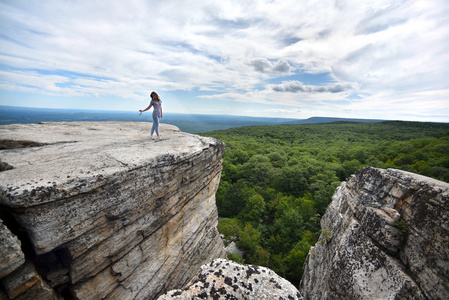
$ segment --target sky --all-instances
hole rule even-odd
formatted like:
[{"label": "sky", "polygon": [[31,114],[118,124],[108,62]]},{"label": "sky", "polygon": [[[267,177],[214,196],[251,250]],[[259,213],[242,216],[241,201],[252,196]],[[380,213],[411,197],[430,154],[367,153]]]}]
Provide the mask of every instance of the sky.
[{"label": "sky", "polygon": [[162,1],[128,0],[105,1],[97,0],[0,0],[0,105],[53,108],[138,111],[148,106],[150,91],[156,91],[162,100],[164,113],[211,114],[304,119],[315,116],[330,117],[449,122],[449,1],[445,0],[291,0],[230,1],[226,0],[166,0]]}]

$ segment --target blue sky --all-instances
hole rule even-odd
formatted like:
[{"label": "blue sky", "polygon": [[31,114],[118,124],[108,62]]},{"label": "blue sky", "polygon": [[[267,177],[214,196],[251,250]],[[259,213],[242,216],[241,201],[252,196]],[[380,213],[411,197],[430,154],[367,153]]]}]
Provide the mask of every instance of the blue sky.
[{"label": "blue sky", "polygon": [[80,0],[49,0],[43,1],[5,0],[0,2],[0,105],[58,108],[95,109],[138,111],[148,105],[150,91],[157,91],[162,98],[164,112],[297,118],[301,119],[317,116],[449,122],[449,0],[400,1],[396,0],[274,1],[204,1],[198,0],[170,1],[120,0],[114,1]]}]

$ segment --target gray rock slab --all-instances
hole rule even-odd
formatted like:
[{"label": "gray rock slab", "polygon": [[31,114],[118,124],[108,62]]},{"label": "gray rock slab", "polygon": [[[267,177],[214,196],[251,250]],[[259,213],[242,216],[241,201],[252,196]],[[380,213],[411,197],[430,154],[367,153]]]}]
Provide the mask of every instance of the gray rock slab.
[{"label": "gray rock slab", "polygon": [[181,132],[177,127],[165,124],[160,125],[162,140],[150,140],[151,123],[115,122],[56,122],[54,123],[28,124],[17,124],[0,126],[0,140],[31,141],[42,144],[41,146],[0,151],[0,160],[10,165],[14,168],[0,173],[1,204],[11,207],[24,207],[42,204],[51,201],[56,201],[97,188],[105,183],[104,179],[118,172],[140,167],[146,165],[157,165],[157,159],[164,156],[172,158],[172,162],[176,162],[176,158],[195,155],[202,151],[205,144],[214,140]]},{"label": "gray rock slab", "polygon": [[51,288],[63,283],[76,299],[152,299],[169,289],[183,285],[191,279],[201,265],[216,258],[225,256],[224,247],[217,230],[218,215],[215,200],[215,194],[219,184],[225,145],[219,140],[181,132],[177,127],[163,124],[159,127],[163,140],[150,140],[151,123],[103,122],[85,122],[59,123],[0,125],[0,140],[7,149],[0,150],[0,161],[9,167],[0,172],[0,205],[11,214],[26,233],[38,256],[55,257],[58,262],[41,277],[50,281]]},{"label": "gray rock slab", "polygon": [[17,237],[4,225],[2,220],[0,218],[0,279],[11,273],[15,270],[25,262],[25,258],[21,248],[21,243]]}]

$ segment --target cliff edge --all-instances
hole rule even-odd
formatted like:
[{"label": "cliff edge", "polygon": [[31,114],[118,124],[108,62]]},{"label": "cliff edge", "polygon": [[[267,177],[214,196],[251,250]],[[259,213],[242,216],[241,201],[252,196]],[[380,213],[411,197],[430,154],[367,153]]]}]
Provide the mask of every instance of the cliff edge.
[{"label": "cliff edge", "polygon": [[300,286],[300,293],[307,299],[449,299],[449,184],[426,177],[403,171],[391,169],[386,170],[369,167],[358,171],[337,189],[327,210],[321,221],[322,233],[318,242],[309,252]]},{"label": "cliff edge", "polygon": [[74,122],[66,123],[20,124],[0,126],[0,137],[2,141],[0,183],[0,215],[7,227],[2,232],[7,231],[11,246],[1,248],[0,253],[16,253],[10,249],[22,248],[24,255],[17,254],[15,261],[0,264],[3,292],[11,298],[22,299],[60,299],[64,297],[78,299],[153,299],[168,290],[184,285],[195,275],[200,266],[225,255],[223,244],[216,229],[218,218],[215,199],[221,172],[221,159],[226,145],[218,140],[180,132],[176,127],[163,124],[160,128],[164,140],[156,141],[148,139],[151,124],[118,122]]}]

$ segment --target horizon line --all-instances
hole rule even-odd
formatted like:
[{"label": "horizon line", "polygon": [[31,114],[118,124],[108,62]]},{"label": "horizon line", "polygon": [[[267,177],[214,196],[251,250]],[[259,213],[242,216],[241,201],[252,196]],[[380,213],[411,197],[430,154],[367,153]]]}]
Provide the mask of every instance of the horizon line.
[{"label": "horizon line", "polygon": [[[361,118],[352,117],[320,116],[312,116],[304,119],[296,118],[271,117],[252,116],[242,115],[223,114],[203,113],[196,113],[194,114],[190,113],[186,113],[168,112],[168,114],[190,115],[213,116],[239,117],[248,118],[274,119],[297,120],[307,120],[313,118],[331,118],[342,119],[363,120],[367,120],[390,121],[402,121],[400,120],[392,120],[381,119]],[[112,110],[102,109],[104,110],[96,109],[70,108],[65,108],[43,107],[24,106],[2,105],[0,103],[0,108],[3,107],[25,109],[37,109],[60,110],[68,110],[90,112],[116,112],[133,113],[135,110]]]},{"label": "horizon line", "polygon": [[[196,114],[188,113],[166,112],[163,114],[176,115],[208,116],[232,117],[239,118],[269,119],[278,120],[303,121],[309,120],[315,118],[337,119],[346,120],[368,120],[377,122],[392,121],[408,122],[429,123],[443,123],[447,124],[449,122],[427,121],[411,120],[389,119],[362,118],[358,117],[349,117],[327,116],[312,116],[304,119],[294,118],[271,117],[255,116],[240,115],[222,114],[208,114],[194,113]],[[0,109],[3,107],[11,108],[24,109],[31,109],[54,110],[67,110],[84,112],[88,112],[127,113],[132,113],[136,111],[132,110],[104,110],[94,109],[72,108],[64,108],[42,107],[23,106],[3,105],[0,104]]]}]

